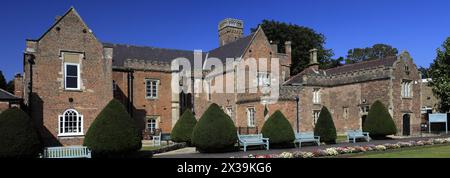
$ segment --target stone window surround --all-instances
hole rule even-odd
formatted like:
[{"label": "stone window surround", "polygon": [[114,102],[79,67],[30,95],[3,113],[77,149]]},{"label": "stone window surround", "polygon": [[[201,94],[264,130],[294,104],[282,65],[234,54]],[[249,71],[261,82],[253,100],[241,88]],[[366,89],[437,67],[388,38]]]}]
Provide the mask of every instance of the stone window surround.
[{"label": "stone window surround", "polygon": [[[82,79],[81,75],[82,73],[81,68],[82,70],[82,59],[85,59],[85,53],[83,52],[71,50],[59,50],[59,57],[62,62],[62,78],[63,76],[62,83],[62,88],[66,91],[82,91],[83,88],[82,83]],[[78,87],[76,88],[66,88],[66,65],[77,65],[78,75],[77,83]],[[65,53],[70,54],[75,54],[79,55],[79,60],[75,61],[68,60],[68,63],[64,57],[65,55]]]},{"label": "stone window surround", "polygon": [[401,83],[401,97],[404,99],[409,99],[413,97],[413,81],[411,80],[403,79]]},{"label": "stone window surround", "polygon": [[321,102],[321,98],[320,94],[321,94],[320,88],[313,88],[313,96],[312,101],[313,99],[313,104],[320,104]]}]

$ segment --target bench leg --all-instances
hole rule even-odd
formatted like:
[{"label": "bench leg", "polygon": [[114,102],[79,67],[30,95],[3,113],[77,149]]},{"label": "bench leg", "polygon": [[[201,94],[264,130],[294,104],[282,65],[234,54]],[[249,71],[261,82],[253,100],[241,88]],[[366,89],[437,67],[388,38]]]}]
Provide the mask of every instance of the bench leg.
[{"label": "bench leg", "polygon": [[244,144],[244,152],[246,152],[246,144]]},{"label": "bench leg", "polygon": [[266,150],[269,150],[269,142],[267,142],[266,145]]}]

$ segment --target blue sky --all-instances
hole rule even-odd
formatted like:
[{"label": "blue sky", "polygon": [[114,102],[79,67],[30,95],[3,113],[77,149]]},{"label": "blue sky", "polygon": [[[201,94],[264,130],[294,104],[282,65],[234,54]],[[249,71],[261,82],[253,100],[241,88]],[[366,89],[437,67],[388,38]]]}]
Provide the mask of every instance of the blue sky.
[{"label": "blue sky", "polygon": [[64,13],[73,5],[100,41],[191,50],[196,49],[209,50],[218,46],[217,23],[227,17],[238,18],[244,20],[245,28],[245,34],[249,34],[250,28],[254,27],[264,19],[271,19],[300,25],[312,28],[326,36],[326,47],[333,49],[336,57],[345,56],[350,48],[365,47],[378,43],[387,43],[401,50],[409,51],[416,63],[420,66],[428,66],[435,57],[435,51],[450,34],[450,1],[444,0],[276,0],[228,0],[224,1],[214,0],[144,0],[39,0],[6,0],[0,2],[0,13],[2,28],[0,28],[0,68],[8,79],[12,78],[15,74],[22,71],[22,54],[25,44],[25,39],[36,39],[50,27],[55,17]]}]

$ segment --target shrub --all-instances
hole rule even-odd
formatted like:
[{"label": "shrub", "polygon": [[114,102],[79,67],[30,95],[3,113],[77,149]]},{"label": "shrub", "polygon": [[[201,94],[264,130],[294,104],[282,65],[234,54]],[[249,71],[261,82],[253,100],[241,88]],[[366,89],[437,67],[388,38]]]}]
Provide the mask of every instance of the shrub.
[{"label": "shrub", "polygon": [[6,110],[0,114],[0,157],[17,158],[22,158],[27,157],[32,158],[36,158],[42,149],[42,147],[37,130],[35,128],[33,123],[29,117],[25,112],[20,109],[16,108],[11,108]]},{"label": "shrub", "polygon": [[201,117],[196,125],[193,130],[192,137],[192,144],[196,147],[198,151],[203,152],[220,152],[231,151],[234,147],[237,140],[237,131],[235,126],[233,122],[229,116],[225,113],[223,111],[217,104],[213,103],[205,112]]},{"label": "shrub", "polygon": [[100,113],[90,127],[84,139],[84,145],[91,149],[94,157],[124,157],[133,154],[140,149],[142,145],[141,140],[141,135],[135,123],[128,113],[123,105],[119,101],[115,100],[110,101]]},{"label": "shrub", "polygon": [[197,121],[195,117],[189,109],[187,109],[176,123],[173,129],[172,130],[171,137],[172,141],[180,143],[181,142],[186,142],[189,146],[191,142],[191,138],[193,130],[193,129],[197,123]]},{"label": "shrub", "polygon": [[320,136],[320,138],[321,142],[330,143],[336,143],[336,141],[337,135],[335,126],[331,115],[327,108],[324,106],[321,111],[319,117],[317,121],[314,129],[314,133],[316,136]]},{"label": "shrub", "polygon": [[393,120],[391,116],[388,111],[384,105],[384,104],[379,101],[375,101],[372,105],[370,109],[366,120],[364,124],[363,131],[368,132],[372,138],[383,138],[387,135],[391,135],[396,133],[397,129]]},{"label": "shrub", "polygon": [[295,138],[295,134],[290,123],[282,113],[282,112],[278,110],[270,116],[264,124],[261,131],[264,137],[269,138],[270,145],[279,146],[286,146],[291,145]]}]

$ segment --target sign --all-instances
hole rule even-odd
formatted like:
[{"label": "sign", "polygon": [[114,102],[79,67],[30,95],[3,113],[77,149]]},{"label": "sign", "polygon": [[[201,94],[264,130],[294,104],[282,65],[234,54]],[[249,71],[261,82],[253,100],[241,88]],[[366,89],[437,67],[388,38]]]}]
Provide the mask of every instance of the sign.
[{"label": "sign", "polygon": [[440,113],[438,114],[429,114],[429,122],[432,123],[447,122],[447,114],[445,113]]},{"label": "sign", "polygon": [[447,117],[447,113],[439,113],[435,114],[429,114],[429,131],[431,134],[431,123],[445,123],[446,130],[446,134],[448,134],[448,130]]}]

